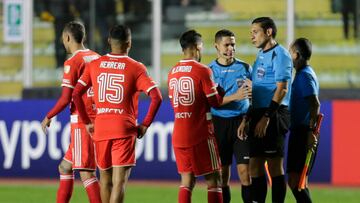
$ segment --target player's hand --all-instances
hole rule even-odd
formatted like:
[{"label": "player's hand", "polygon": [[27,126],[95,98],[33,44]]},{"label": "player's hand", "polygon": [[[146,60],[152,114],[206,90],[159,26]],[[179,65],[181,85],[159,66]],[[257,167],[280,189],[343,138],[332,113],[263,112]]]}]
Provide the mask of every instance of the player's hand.
[{"label": "player's hand", "polygon": [[265,136],[266,135],[266,131],[269,124],[270,118],[263,116],[258,122],[255,128],[255,132],[254,133],[255,137],[257,137],[261,138]]},{"label": "player's hand", "polygon": [[47,127],[50,127],[51,121],[51,119],[50,119],[45,116],[45,117],[41,123],[42,129],[45,134],[47,134]]},{"label": "player's hand", "polygon": [[246,125],[247,125],[246,119],[242,119],[242,121],[239,126],[237,130],[237,135],[240,140],[245,140],[247,139],[247,135],[245,129],[246,129]]},{"label": "player's hand", "polygon": [[314,153],[316,150],[316,149],[318,142],[316,135],[311,131],[308,133],[307,140],[308,150],[310,150]]},{"label": "player's hand", "polygon": [[94,124],[92,123],[87,124],[85,125],[86,129],[90,136],[92,136],[92,135],[94,132]]},{"label": "player's hand", "polygon": [[244,83],[235,93],[234,95],[235,99],[235,100],[250,99],[252,97],[252,93],[251,86],[250,87],[248,86]]},{"label": "player's hand", "polygon": [[143,125],[139,125],[137,126],[137,130],[138,134],[137,132],[137,138],[140,139],[144,136],[148,128],[149,127],[147,127]]}]

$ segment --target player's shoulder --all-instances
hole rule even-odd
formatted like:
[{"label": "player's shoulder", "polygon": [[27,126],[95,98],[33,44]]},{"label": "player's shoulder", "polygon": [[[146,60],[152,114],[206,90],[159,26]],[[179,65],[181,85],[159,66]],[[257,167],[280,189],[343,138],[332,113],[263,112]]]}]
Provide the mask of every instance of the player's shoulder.
[{"label": "player's shoulder", "polygon": [[247,70],[249,70],[251,67],[249,64],[244,61],[237,58],[235,58],[235,60],[234,65],[238,66],[242,66],[243,67]]},{"label": "player's shoulder", "polygon": [[274,50],[274,53],[275,51],[277,55],[284,57],[291,58],[291,56],[288,50],[283,46],[279,44],[278,43]]}]

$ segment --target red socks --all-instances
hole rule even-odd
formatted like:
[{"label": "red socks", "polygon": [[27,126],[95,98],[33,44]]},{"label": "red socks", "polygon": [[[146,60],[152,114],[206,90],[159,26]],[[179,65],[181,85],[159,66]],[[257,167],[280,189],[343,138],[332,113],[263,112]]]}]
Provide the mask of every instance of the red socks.
[{"label": "red socks", "polygon": [[72,174],[60,174],[60,182],[59,187],[57,193],[57,198],[56,202],[59,203],[68,203],[70,200],[72,194],[74,181],[74,175]]},{"label": "red socks", "polygon": [[220,187],[215,187],[217,188],[208,188],[208,203],[223,203],[222,191]]},{"label": "red socks", "polygon": [[83,182],[84,187],[86,190],[89,200],[90,203],[101,203],[100,190],[100,188],[96,177],[92,177],[84,181]]},{"label": "red socks", "polygon": [[180,186],[179,188],[178,199],[178,203],[191,203],[191,198],[192,192],[190,188],[184,186]]}]

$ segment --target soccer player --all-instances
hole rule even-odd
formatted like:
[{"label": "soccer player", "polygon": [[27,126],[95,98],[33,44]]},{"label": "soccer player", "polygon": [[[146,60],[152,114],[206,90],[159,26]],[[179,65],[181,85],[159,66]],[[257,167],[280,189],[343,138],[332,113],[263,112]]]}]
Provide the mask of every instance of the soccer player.
[{"label": "soccer player", "polygon": [[181,176],[181,185],[179,189],[178,200],[179,203],[190,203],[191,199],[192,189],[194,188],[197,176],[204,176],[208,187],[208,203],[222,203],[222,193],[220,181],[220,175],[221,165],[214,133],[210,109],[211,106],[219,106],[222,102],[222,97],[218,92],[216,85],[211,79],[211,69],[200,63],[203,45],[201,35],[194,30],[190,30],[181,34],[180,43],[183,53],[183,60],[181,60],[169,71],[168,78],[168,83],[169,97],[174,110],[175,117],[172,142],[174,149],[178,171]]},{"label": "soccer player", "polygon": [[298,203],[311,203],[310,193],[306,183],[305,189],[298,191],[298,186],[308,150],[316,147],[317,140],[315,135],[313,134],[313,130],[316,123],[317,117],[320,111],[320,103],[318,98],[319,92],[319,84],[315,72],[309,64],[309,62],[312,52],[312,46],[310,41],[305,38],[299,38],[294,41],[290,47],[290,52],[296,72],[291,91],[290,106],[291,120],[287,162],[288,183]]},{"label": "soccer player", "polygon": [[[73,93],[74,101],[79,110],[80,115],[86,124],[88,131],[93,132],[93,138],[95,146],[97,164],[100,172],[101,197],[103,202],[123,202],[125,189],[132,167],[135,166],[135,145],[136,137],[141,138],[146,132],[152,122],[161,103],[162,99],[160,91],[154,81],[149,77],[145,66],[141,63],[136,61],[128,56],[129,51],[131,47],[131,32],[128,27],[121,25],[115,25],[110,31],[108,41],[111,48],[111,52],[88,64]],[[96,106],[97,112],[94,126],[86,113],[81,96],[91,84],[93,87],[94,99]],[[144,92],[152,99],[146,116],[141,124],[137,125],[138,105],[138,97],[140,92]]]},{"label": "soccer player", "polygon": [[215,134],[219,149],[222,166],[221,174],[222,178],[223,203],[229,203],[231,199],[229,184],[230,180],[230,174],[233,155],[235,156],[238,174],[241,182],[242,198],[245,203],[252,203],[250,191],[249,156],[249,144],[247,139],[238,139],[237,132],[239,126],[247,112],[249,107],[249,98],[251,98],[251,82],[249,79],[251,76],[251,66],[244,62],[235,58],[235,34],[229,30],[224,29],[217,32],[215,36],[215,47],[217,51],[217,59],[211,62],[209,66],[212,69],[215,82],[221,86],[226,92],[220,107],[211,108],[211,112],[213,116],[213,121]]},{"label": "soccer player", "polygon": [[[62,33],[62,41],[67,53],[72,54],[70,58],[65,61],[64,66],[64,71],[62,83],[62,93],[56,104],[47,114],[41,124],[45,133],[46,131],[46,127],[50,126],[52,118],[59,113],[70,103],[71,121],[71,132],[70,145],[64,157],[59,166],[60,180],[60,185],[57,194],[57,203],[69,202],[72,194],[73,189],[74,177],[73,170],[79,171],[81,179],[87,192],[88,197],[90,202],[101,202],[100,196],[99,185],[95,173],[96,168],[93,144],[92,140],[86,130],[83,120],[79,117],[77,109],[72,101],[72,92],[77,82],[84,70],[85,64],[99,57],[98,54],[84,47],[85,33],[85,28],[81,23],[73,21],[66,24]],[[91,118],[94,119],[95,114],[91,92],[89,90],[88,94],[85,94],[82,98],[86,104],[86,109]]]},{"label": "soccer player", "polygon": [[272,179],[272,202],[280,203],[284,201],[286,193],[286,185],[283,166],[284,146],[285,135],[288,131],[290,120],[290,116],[288,108],[290,98],[290,94],[292,70],[292,61],[289,52],[282,46],[277,43],[275,39],[277,33],[277,29],[273,20],[268,17],[260,17],[252,20],[251,33],[251,40],[255,47],[260,48],[253,66],[252,79],[252,112],[250,118],[249,130],[250,150],[250,173],[252,181],[252,199],[258,203],[265,202],[267,190],[267,185],[264,170],[264,165],[267,160],[269,172]]}]

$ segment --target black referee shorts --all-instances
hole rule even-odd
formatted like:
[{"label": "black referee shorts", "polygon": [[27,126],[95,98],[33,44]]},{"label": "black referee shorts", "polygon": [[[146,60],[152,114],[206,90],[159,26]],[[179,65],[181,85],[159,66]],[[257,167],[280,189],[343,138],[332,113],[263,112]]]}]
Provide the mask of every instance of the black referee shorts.
[{"label": "black referee shorts", "polygon": [[288,131],[290,123],[290,113],[287,106],[281,105],[277,111],[270,119],[269,124],[266,131],[266,135],[264,137],[260,138],[254,136],[254,131],[257,124],[264,114],[267,108],[254,109],[252,113],[249,128],[250,153],[250,157],[266,157],[270,158],[279,157],[284,157],[284,146],[285,136]]},{"label": "black referee shorts", "polygon": [[[305,163],[306,157],[308,151],[307,146],[307,141],[309,133],[311,133],[309,126],[302,125],[290,130],[289,142],[288,145],[287,166],[287,173],[293,172],[300,173],[302,172]],[[316,155],[316,151],[313,156],[314,158]],[[309,171],[311,170],[310,168]]]},{"label": "black referee shorts", "polygon": [[240,140],[237,136],[237,130],[242,120],[242,116],[228,118],[213,116],[213,121],[216,138],[219,150],[222,165],[231,165],[234,156],[237,164],[249,164],[249,144],[248,140]]}]

